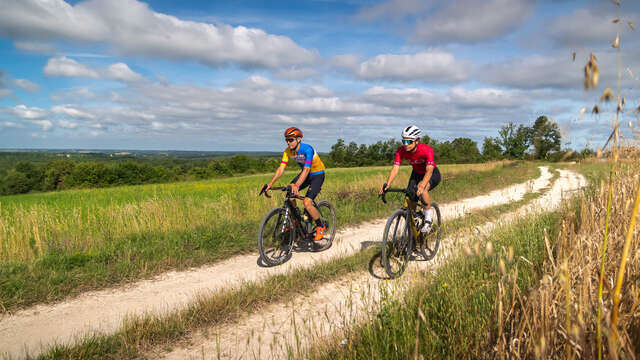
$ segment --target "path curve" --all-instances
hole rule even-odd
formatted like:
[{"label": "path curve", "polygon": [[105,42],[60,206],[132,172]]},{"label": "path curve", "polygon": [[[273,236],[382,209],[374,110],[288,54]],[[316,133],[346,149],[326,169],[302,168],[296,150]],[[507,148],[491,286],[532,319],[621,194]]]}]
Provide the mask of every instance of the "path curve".
[{"label": "path curve", "polygon": [[[232,287],[248,281],[256,281],[300,267],[310,267],[318,262],[349,255],[361,250],[363,244],[380,239],[386,219],[378,219],[339,231],[333,246],[329,250],[319,253],[295,253],[292,259],[282,266],[265,268],[257,266],[257,254],[236,256],[215,264],[185,271],[171,271],[149,280],[144,280],[117,288],[87,292],[73,299],[59,303],[39,305],[0,317],[0,354],[21,358],[28,354],[37,355],[53,344],[71,344],[84,335],[112,333],[118,330],[127,316],[174,311],[191,303],[202,293],[213,292],[221,288]],[[462,216],[467,212],[519,200],[528,192],[535,192],[549,186],[552,175],[547,166],[542,166],[538,178],[479,196],[447,204],[441,204],[443,218],[447,220]]]}]

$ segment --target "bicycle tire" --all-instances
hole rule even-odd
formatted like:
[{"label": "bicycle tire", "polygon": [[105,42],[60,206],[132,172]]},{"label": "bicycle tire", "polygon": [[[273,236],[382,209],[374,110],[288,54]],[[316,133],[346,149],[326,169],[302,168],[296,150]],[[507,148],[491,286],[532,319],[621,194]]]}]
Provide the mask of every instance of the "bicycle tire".
[{"label": "bicycle tire", "polygon": [[332,246],[332,242],[334,238],[336,230],[336,215],[335,210],[333,206],[328,200],[322,200],[318,202],[316,207],[320,215],[320,219],[326,224],[325,235],[322,240],[315,243],[314,251],[318,252],[326,250]]},{"label": "bicycle tire", "polygon": [[[295,231],[290,216],[285,217],[285,208],[274,208],[266,214],[261,223],[258,235],[258,248],[262,261],[269,266],[274,266],[282,264],[290,258],[293,247],[293,243],[295,239]],[[270,220],[277,216],[274,226],[269,225]],[[273,257],[277,250],[278,255]],[[282,231],[287,228],[288,226],[288,230]]]},{"label": "bicycle tire", "polygon": [[[399,277],[406,269],[411,252],[412,244],[412,237],[409,232],[409,227],[407,223],[407,210],[402,209],[398,209],[390,216],[386,223],[382,241],[381,257],[382,263],[388,276],[391,278]],[[398,262],[397,269],[394,269],[394,262]],[[390,229],[392,232],[390,235]]]},{"label": "bicycle tire", "polygon": [[420,237],[419,246],[419,250],[422,256],[426,260],[430,260],[434,258],[439,248],[442,232],[442,225],[441,214],[438,204],[432,201],[431,206],[435,211],[435,217],[432,224],[432,229],[427,235],[421,234]]}]

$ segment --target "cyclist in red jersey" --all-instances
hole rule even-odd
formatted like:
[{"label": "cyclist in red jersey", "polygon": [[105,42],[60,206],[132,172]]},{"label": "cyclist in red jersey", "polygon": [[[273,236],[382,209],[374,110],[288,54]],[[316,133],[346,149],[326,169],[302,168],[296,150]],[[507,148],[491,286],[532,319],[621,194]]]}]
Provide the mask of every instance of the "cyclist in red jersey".
[{"label": "cyclist in red jersey", "polygon": [[421,231],[425,232],[429,231],[432,220],[429,191],[436,187],[441,182],[441,175],[436,165],[433,150],[429,145],[418,143],[421,136],[421,130],[417,127],[413,125],[406,128],[402,131],[402,146],[398,148],[395,157],[394,163],[387,180],[385,189],[384,185],[380,187],[379,194],[381,194],[391,186],[399,171],[402,160],[406,160],[411,164],[413,168],[407,188],[423,199],[427,205],[424,212],[426,221]]}]

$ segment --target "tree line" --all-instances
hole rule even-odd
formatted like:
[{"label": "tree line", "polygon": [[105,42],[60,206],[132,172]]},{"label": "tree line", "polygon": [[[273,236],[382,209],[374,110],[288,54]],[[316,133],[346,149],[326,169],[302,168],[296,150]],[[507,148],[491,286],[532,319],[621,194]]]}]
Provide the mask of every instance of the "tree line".
[{"label": "tree line", "polygon": [[[539,116],[531,127],[521,125],[517,126],[512,122],[501,127],[496,137],[485,137],[480,151],[476,142],[469,138],[460,137],[450,141],[439,141],[426,136],[421,137],[421,143],[430,145],[434,150],[437,164],[470,163],[507,159],[519,160],[532,159],[553,161],[564,160],[572,160],[594,155],[593,150],[585,149],[578,153],[568,150],[561,150],[561,133],[556,123],[550,120],[545,116]],[[343,139],[339,139],[331,148],[329,156],[332,165],[339,167],[351,167],[389,164],[392,160],[398,147],[402,146],[401,141],[392,139],[378,142],[369,145],[352,142],[346,144]]]},{"label": "tree line", "polygon": [[65,159],[54,159],[43,163],[28,161],[18,161],[16,165],[7,171],[5,176],[0,178],[0,194],[9,195],[41,191],[51,191],[78,188],[94,188],[155,183],[163,183],[190,180],[200,180],[244,174],[261,173],[271,171],[279,166],[279,158],[250,157],[245,155],[236,155],[228,158],[185,160],[174,163],[167,161],[161,165],[143,161],[128,160],[115,162],[85,161],[77,161]]}]

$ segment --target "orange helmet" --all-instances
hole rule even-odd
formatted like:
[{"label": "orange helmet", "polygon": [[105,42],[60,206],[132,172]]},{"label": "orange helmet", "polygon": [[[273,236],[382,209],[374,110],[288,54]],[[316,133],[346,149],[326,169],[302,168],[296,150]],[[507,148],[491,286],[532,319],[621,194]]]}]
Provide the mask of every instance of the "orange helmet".
[{"label": "orange helmet", "polygon": [[284,133],[284,137],[303,137],[302,131],[296,127],[289,127],[291,128],[286,129]]}]

